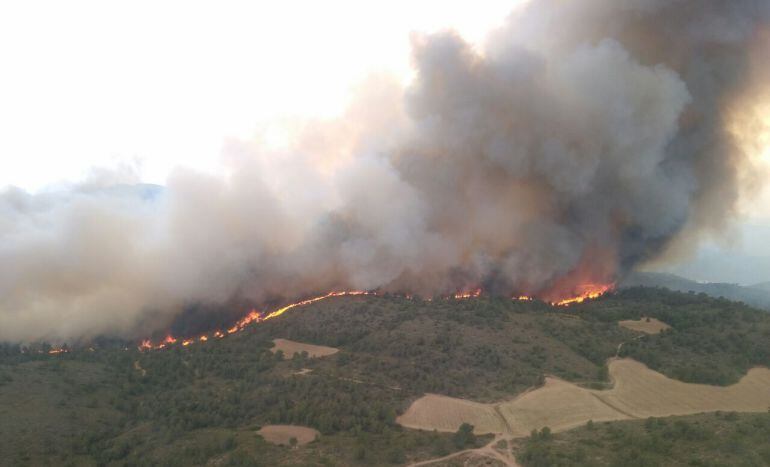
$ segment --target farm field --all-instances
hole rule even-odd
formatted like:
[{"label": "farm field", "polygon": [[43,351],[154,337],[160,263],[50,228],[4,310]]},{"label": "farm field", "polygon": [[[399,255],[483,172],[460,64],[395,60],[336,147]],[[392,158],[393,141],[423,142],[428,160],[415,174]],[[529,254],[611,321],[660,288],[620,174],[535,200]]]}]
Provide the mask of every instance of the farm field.
[{"label": "farm field", "polygon": [[[492,435],[457,438],[458,427],[467,419],[477,433],[504,433],[499,439],[527,440],[531,429],[549,426],[562,437],[590,418],[599,426],[600,420],[630,417],[613,423],[639,422],[631,418],[706,410],[758,410],[767,391],[766,371],[751,368],[770,366],[770,314],[737,303],[655,289],[629,289],[565,309],[541,303],[484,296],[470,300],[408,298],[389,296],[338,297],[301,307],[227,337],[187,346],[177,344],[158,351],[139,351],[132,342],[100,342],[94,349],[73,347],[70,352],[50,356],[44,347],[0,346],[0,466],[63,465],[111,466],[148,465],[310,465],[406,465],[466,452],[445,461],[446,466],[467,460],[492,463]],[[293,447],[273,444],[256,432],[274,424],[306,427],[320,432],[316,441]],[[640,321],[650,317],[671,325],[670,331],[649,335],[621,327],[618,321]],[[632,391],[643,386],[645,391],[661,390],[678,396],[665,399],[656,393],[648,403]],[[735,390],[749,394],[743,407],[726,404]],[[318,359],[311,345],[339,350]],[[422,414],[409,407],[425,395]],[[698,406],[691,408],[683,398],[693,392]],[[608,367],[605,362],[619,353],[620,358]],[[290,344],[277,354],[277,344]]]},{"label": "farm field", "polygon": [[273,340],[274,345],[271,349],[272,353],[282,352],[285,359],[289,359],[293,358],[295,354],[307,353],[308,357],[313,358],[325,357],[337,353],[340,349],[319,345],[315,345],[278,338]]},{"label": "farm field", "polygon": [[770,406],[770,370],[763,368],[752,369],[736,384],[726,387],[684,383],[670,379],[631,359],[614,359],[609,364],[609,374],[615,386],[609,390],[592,390],[555,378],[547,378],[542,387],[526,392],[512,400],[496,404],[482,404],[466,400],[433,395],[428,395],[415,401],[397,421],[405,427],[452,432],[465,422],[474,425],[476,433],[501,433],[516,437],[527,436],[531,431],[548,427],[553,432],[559,432],[585,424],[590,420],[594,422],[694,414],[713,411],[766,412]]},{"label": "farm field", "polygon": [[654,318],[646,318],[644,317],[638,320],[623,320],[619,322],[620,326],[633,331],[642,332],[646,334],[657,334],[663,331],[672,328],[667,324]]},{"label": "farm field", "polygon": [[315,440],[321,435],[317,430],[306,427],[294,425],[266,425],[256,432],[268,441],[274,444],[287,446],[291,445],[292,439],[296,440],[296,445],[305,445]]}]

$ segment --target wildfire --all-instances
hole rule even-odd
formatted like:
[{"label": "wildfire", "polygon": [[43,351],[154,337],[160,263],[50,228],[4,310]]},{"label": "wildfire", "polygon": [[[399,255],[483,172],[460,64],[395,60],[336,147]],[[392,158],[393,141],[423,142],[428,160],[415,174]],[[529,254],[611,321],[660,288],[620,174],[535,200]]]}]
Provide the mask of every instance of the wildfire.
[{"label": "wildfire", "polygon": [[598,298],[610,291],[614,288],[614,284],[588,284],[580,288],[583,289],[580,295],[550,303],[555,306],[567,306],[584,302],[584,301]]},{"label": "wildfire", "polygon": [[[289,304],[275,310],[263,313],[253,309],[245,316],[239,320],[231,327],[225,330],[217,330],[213,332],[195,337],[186,338],[181,340],[169,334],[161,341],[154,343],[149,339],[142,340],[138,347],[139,351],[162,349],[179,342],[185,347],[200,342],[205,342],[212,338],[220,339],[240,331],[252,323],[258,323],[278,317],[291,309],[312,304],[324,300],[335,297],[350,296],[377,295],[374,291],[354,291],[331,292],[323,295]],[[614,289],[614,284],[589,284],[579,287],[580,294],[574,297],[548,302],[550,305],[562,307],[580,303],[588,300],[597,298]],[[484,291],[480,288],[453,293],[449,297],[458,300],[462,300],[480,297]],[[525,295],[512,296],[512,300],[523,301],[534,301],[536,297]],[[67,347],[50,349],[48,354],[58,354],[68,352]],[[412,297],[406,295],[407,299]]]},{"label": "wildfire", "polygon": [[477,298],[481,295],[482,291],[480,288],[479,289],[475,289],[470,291],[460,292],[455,293],[452,298],[459,300],[473,298]]},{"label": "wildfire", "polygon": [[[363,291],[341,291],[339,292],[331,292],[324,295],[289,304],[271,312],[263,313],[253,309],[244,317],[239,320],[230,328],[224,331],[220,330],[215,331],[211,334],[216,338],[222,338],[228,335],[236,333],[242,330],[251,323],[259,323],[277,317],[281,315],[290,309],[311,304],[323,300],[334,297],[347,296],[373,295],[375,292]],[[171,335],[167,335],[162,341],[156,344],[148,339],[142,341],[138,347],[139,351],[161,349],[175,343],[179,340]],[[208,335],[201,335],[201,336],[185,339],[181,341],[182,346],[188,346],[197,342],[205,342],[209,339]],[[480,289],[477,294],[472,296],[478,296]]]}]

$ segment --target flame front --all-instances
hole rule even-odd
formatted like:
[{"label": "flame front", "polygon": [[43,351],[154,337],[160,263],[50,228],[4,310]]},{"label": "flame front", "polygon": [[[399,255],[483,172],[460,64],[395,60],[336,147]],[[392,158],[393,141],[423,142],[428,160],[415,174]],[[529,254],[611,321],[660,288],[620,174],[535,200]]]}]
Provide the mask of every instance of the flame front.
[{"label": "flame front", "polygon": [[[224,331],[218,330],[212,333],[213,337],[220,338],[239,332],[252,323],[257,323],[278,317],[290,309],[311,304],[323,300],[334,297],[350,296],[372,295],[376,292],[362,291],[339,291],[337,292],[331,292],[324,295],[304,300],[286,305],[276,310],[264,314],[254,309],[253,309],[245,316],[239,320],[230,328]],[[167,335],[161,342],[155,343],[148,339],[142,341],[138,347],[139,351],[162,349],[175,343],[179,340],[171,335]],[[188,346],[198,342],[205,342],[209,339],[208,335],[201,335],[201,336],[189,338],[182,340],[182,346]],[[482,292],[478,290],[476,295],[472,295],[477,296]]]},{"label": "flame front", "polygon": [[[228,335],[236,333],[253,323],[258,323],[278,317],[291,309],[312,304],[333,297],[374,295],[378,293],[371,291],[337,291],[286,305],[273,311],[264,314],[254,309],[225,331],[219,330],[214,331],[211,335],[216,338],[223,338]],[[547,302],[553,306],[567,306],[598,298],[614,288],[614,284],[588,284],[580,287],[580,295],[556,301]],[[162,349],[177,342],[178,338],[168,335],[161,341],[155,344],[150,340],[143,340],[138,347],[139,351]],[[480,288],[454,293],[450,297],[458,300],[462,300],[480,297],[484,291]],[[209,334],[188,338],[181,341],[182,346],[188,346],[198,342],[205,342],[209,340]],[[535,297],[525,295],[513,296],[512,300],[525,301],[534,301]],[[412,299],[407,294],[405,298]]]},{"label": "flame front", "polygon": [[481,295],[482,291],[482,289],[478,288],[470,291],[458,292],[453,295],[453,298],[459,300],[473,298],[477,298]]},{"label": "flame front", "polygon": [[614,284],[588,284],[581,286],[581,290],[579,295],[554,302],[550,302],[553,306],[567,306],[584,302],[584,301],[598,298],[614,289]]},{"label": "flame front", "polygon": [[[228,335],[236,333],[253,323],[258,323],[278,317],[291,309],[312,304],[329,298],[347,296],[378,295],[373,291],[338,291],[293,303],[263,314],[257,310],[253,309],[245,316],[239,320],[230,328],[226,330],[217,330],[211,333],[181,340],[181,345],[185,347],[200,342],[207,342],[211,337],[218,338],[223,338]],[[564,307],[598,298],[614,289],[614,284],[586,284],[579,287],[576,296],[553,301],[547,301],[551,306]],[[169,334],[161,341],[154,343],[149,339],[142,340],[138,347],[139,351],[163,349],[180,341],[179,339]],[[449,298],[461,300],[481,297],[483,291],[481,287],[451,294]],[[522,301],[534,301],[536,297],[525,295],[514,295],[511,300]],[[54,355],[69,352],[68,347],[52,348],[48,353]],[[404,295],[403,298],[412,299],[412,295]]]}]

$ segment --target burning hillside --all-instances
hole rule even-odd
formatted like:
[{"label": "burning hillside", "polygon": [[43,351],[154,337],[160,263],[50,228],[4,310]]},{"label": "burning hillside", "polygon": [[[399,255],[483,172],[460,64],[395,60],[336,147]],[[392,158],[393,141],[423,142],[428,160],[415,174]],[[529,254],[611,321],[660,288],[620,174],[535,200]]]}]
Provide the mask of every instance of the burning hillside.
[{"label": "burning hillside", "polygon": [[[143,339],[137,348],[141,350],[159,350],[178,343],[183,346],[187,346],[212,339],[220,339],[243,330],[249,325],[256,324],[278,317],[291,309],[308,305],[331,298],[338,297],[363,296],[374,296],[381,295],[374,291],[340,291],[330,293],[288,304],[272,311],[264,312],[253,310],[239,320],[231,327],[225,330],[216,330],[194,337],[180,338],[170,335],[156,342],[151,339]],[[591,284],[583,287],[582,295],[567,298],[557,302],[548,302],[551,306],[559,307],[568,306],[599,298],[613,289],[613,285],[599,285]],[[464,300],[478,298],[484,293],[480,288],[465,292],[458,292],[444,299]],[[48,354],[55,354],[67,352],[67,348],[53,348]],[[512,300],[531,301],[536,299],[526,296],[515,296]],[[411,300],[413,296],[404,296]]]},{"label": "burning hillside", "polygon": [[[768,2],[705,0],[537,0],[521,5],[479,50],[451,31],[413,37],[414,80],[405,88],[385,80],[372,80],[340,120],[310,123],[294,134],[288,149],[271,152],[258,142],[231,143],[226,151],[227,170],[219,176],[178,168],[164,187],[149,192],[96,179],[60,192],[29,194],[11,187],[0,195],[0,340],[73,342],[101,335],[141,338],[167,328],[191,303],[220,304],[235,299],[256,303],[298,299],[315,290],[374,290],[402,295],[474,297],[481,293],[507,297],[529,296],[561,306],[601,295],[631,269],[705,233],[718,232],[730,219],[747,187],[756,186],[752,161],[764,127],[756,111],[767,103]],[[225,335],[309,302],[301,301],[268,313],[253,311],[229,328],[180,342],[184,345]],[[146,348],[174,344],[179,338],[171,336],[163,342],[146,342]]]}]

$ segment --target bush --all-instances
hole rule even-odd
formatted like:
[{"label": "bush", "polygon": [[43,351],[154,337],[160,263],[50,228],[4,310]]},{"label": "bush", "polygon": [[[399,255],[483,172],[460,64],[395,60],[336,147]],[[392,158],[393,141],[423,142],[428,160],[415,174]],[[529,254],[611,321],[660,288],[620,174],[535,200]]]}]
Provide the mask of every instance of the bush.
[{"label": "bush", "polygon": [[467,423],[463,423],[458,429],[458,431],[454,434],[453,438],[453,442],[455,446],[459,449],[463,448],[469,445],[475,445],[476,441],[475,436],[473,432],[474,426]]}]

